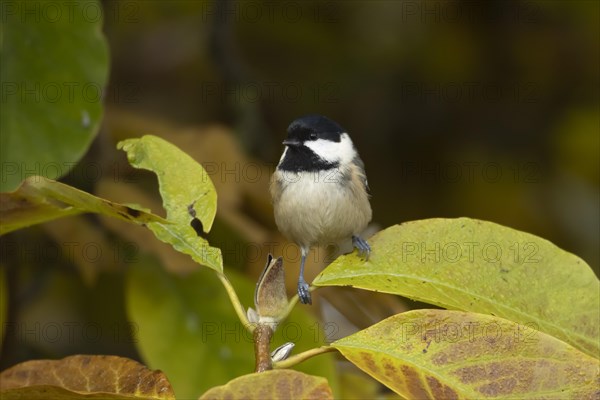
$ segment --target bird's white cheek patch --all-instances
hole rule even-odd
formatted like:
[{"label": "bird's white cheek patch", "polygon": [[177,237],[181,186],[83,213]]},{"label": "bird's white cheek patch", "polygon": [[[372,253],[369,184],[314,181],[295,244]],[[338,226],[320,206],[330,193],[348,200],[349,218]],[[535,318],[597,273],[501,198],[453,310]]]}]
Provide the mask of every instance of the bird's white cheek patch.
[{"label": "bird's white cheek patch", "polygon": [[349,162],[354,158],[356,154],[352,142],[347,134],[341,134],[341,141],[337,142],[321,139],[313,141],[308,141],[303,143],[321,158],[326,161],[331,163],[342,162],[342,163]]}]

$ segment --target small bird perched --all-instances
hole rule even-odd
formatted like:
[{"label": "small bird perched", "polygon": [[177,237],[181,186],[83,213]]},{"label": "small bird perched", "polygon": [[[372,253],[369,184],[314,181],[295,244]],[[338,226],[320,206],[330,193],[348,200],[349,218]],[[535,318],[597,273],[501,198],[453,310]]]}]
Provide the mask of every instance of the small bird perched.
[{"label": "small bird perched", "polygon": [[297,119],[290,124],[287,130],[287,138],[283,143],[286,147],[271,180],[270,192],[273,200],[275,220],[280,231],[290,240],[297,244],[301,250],[301,262],[298,283],[298,297],[303,304],[311,304],[309,287],[304,278],[304,269],[306,258],[312,246],[329,244],[351,237],[354,245],[367,260],[371,250],[369,244],[358,235],[371,220],[372,212],[369,200],[368,186],[364,166],[348,134],[342,127],[332,120],[320,115],[307,115]]}]

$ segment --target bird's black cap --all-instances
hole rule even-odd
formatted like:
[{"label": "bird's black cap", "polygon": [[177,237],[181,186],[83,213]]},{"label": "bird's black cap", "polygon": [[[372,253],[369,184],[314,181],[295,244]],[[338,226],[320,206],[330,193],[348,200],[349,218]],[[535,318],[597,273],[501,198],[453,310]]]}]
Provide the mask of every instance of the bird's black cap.
[{"label": "bird's black cap", "polygon": [[338,166],[339,162],[330,162],[321,158],[311,149],[304,144],[307,142],[321,139],[336,142],[341,142],[341,134],[346,131],[338,124],[329,118],[319,115],[314,114],[301,117],[293,121],[287,129],[288,133],[287,139],[282,143],[288,147],[285,157],[278,166],[278,170],[300,172],[304,171],[309,172],[327,170]]},{"label": "bird's black cap", "polygon": [[324,116],[316,114],[311,114],[295,119],[289,126],[287,130],[289,139],[300,142],[319,139],[323,139],[336,142],[340,142],[340,137],[345,131],[338,123]]}]

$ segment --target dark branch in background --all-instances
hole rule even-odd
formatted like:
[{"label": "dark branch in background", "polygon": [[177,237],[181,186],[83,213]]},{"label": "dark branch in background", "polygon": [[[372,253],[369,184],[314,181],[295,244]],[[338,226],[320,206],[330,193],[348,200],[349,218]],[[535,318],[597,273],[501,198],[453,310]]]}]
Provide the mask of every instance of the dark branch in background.
[{"label": "dark branch in background", "polygon": [[[233,20],[235,19],[227,10],[235,10],[237,0],[214,0],[215,11],[209,35],[209,47],[212,58],[223,79],[223,83],[227,88],[228,93],[243,87],[251,81],[251,75],[241,57],[236,42]],[[236,134],[247,151],[266,160],[272,158],[274,150],[271,138],[267,134],[269,130],[265,123],[259,98],[258,102],[249,102],[242,96],[229,102],[227,111],[228,115],[233,121]]]}]

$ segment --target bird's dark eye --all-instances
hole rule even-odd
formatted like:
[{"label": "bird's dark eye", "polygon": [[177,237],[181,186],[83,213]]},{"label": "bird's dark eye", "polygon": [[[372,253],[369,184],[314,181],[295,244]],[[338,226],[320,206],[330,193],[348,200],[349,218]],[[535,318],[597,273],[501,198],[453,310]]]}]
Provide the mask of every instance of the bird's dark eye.
[{"label": "bird's dark eye", "polygon": [[309,138],[312,140],[316,140],[318,136],[317,134],[313,132],[314,133],[310,133]]}]

